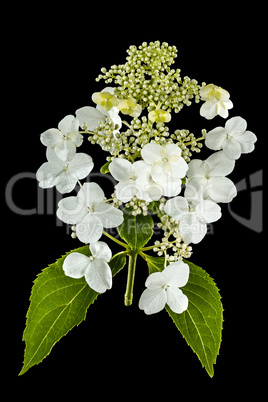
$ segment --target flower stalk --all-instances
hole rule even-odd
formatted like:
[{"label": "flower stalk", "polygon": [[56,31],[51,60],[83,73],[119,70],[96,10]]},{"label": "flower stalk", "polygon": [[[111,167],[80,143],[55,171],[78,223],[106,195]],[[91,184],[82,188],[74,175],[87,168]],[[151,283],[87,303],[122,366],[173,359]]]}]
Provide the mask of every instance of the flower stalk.
[{"label": "flower stalk", "polygon": [[137,255],[138,254],[136,250],[132,250],[129,254],[128,271],[127,283],[126,290],[124,298],[124,302],[125,306],[129,306],[132,304],[133,296],[133,290],[135,274],[136,265]]}]

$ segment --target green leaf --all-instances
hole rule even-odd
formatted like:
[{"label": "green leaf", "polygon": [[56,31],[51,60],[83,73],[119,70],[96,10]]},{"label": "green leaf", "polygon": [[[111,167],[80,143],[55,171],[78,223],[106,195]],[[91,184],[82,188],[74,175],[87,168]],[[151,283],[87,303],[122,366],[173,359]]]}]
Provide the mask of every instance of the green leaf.
[{"label": "green leaf", "polygon": [[[31,303],[27,315],[27,320],[23,338],[26,344],[23,368],[19,374],[22,375],[31,367],[41,362],[50,352],[52,348],[58,340],[69,332],[73,327],[78,325],[85,319],[87,310],[99,294],[89,287],[84,278],[78,279],[71,278],[66,276],[62,268],[65,258],[70,252],[43,270],[35,280],[30,299]],[[126,263],[126,257],[123,253],[119,253],[111,258],[110,264],[113,276],[120,271]],[[88,245],[72,251],[77,252],[90,256],[90,251]]]},{"label": "green leaf", "polygon": [[100,172],[103,174],[109,173],[109,166],[111,162],[107,162],[100,168]]},{"label": "green leaf", "polygon": [[162,271],[164,268],[165,257],[153,257],[144,253],[143,252],[142,256],[145,260],[147,262],[149,273],[149,275],[155,272]]},{"label": "green leaf", "polygon": [[138,250],[144,246],[150,239],[153,233],[153,229],[154,223],[152,218],[149,214],[145,216],[141,214],[135,216],[131,214],[132,209],[126,208],[123,210],[124,214],[124,221],[117,229],[121,238],[129,245],[132,250]]},{"label": "green leaf", "polygon": [[119,252],[118,254],[114,255],[109,263],[110,269],[111,267],[112,275],[115,276],[126,264],[126,252]]},{"label": "green leaf", "polygon": [[188,297],[189,302],[188,309],[181,314],[176,314],[166,305],[166,309],[188,344],[197,355],[210,377],[213,377],[214,373],[213,365],[216,363],[216,359],[219,352],[223,319],[223,311],[220,294],[212,278],[201,268],[187,261],[184,261],[189,265],[190,271],[189,281],[182,289],[183,293]]}]

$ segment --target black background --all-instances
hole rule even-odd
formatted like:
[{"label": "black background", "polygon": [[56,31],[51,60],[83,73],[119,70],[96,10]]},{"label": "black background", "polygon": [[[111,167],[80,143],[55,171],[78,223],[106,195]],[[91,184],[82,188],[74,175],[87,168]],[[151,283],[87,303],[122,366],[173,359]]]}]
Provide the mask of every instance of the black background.
[{"label": "black background", "polygon": [[[41,364],[32,368],[23,377],[16,377],[22,366],[24,345],[21,339],[33,280],[40,271],[67,251],[82,245],[67,234],[65,225],[56,226],[55,207],[52,214],[22,216],[15,213],[6,205],[2,229],[5,242],[2,252],[7,257],[2,265],[4,290],[3,313],[8,315],[2,320],[4,340],[1,346],[7,349],[6,374],[15,386],[10,392],[34,392],[34,384],[43,393],[66,392],[94,392],[99,396],[139,395],[160,390],[169,396],[174,389],[179,398],[184,389],[192,396],[196,391],[205,396],[208,391],[219,390],[223,393],[232,389],[238,391],[259,389],[265,321],[260,311],[264,302],[261,289],[266,251],[262,241],[263,233],[258,233],[243,226],[232,217],[228,205],[222,205],[223,218],[213,226],[214,233],[195,246],[191,261],[203,267],[215,280],[221,292],[224,309],[223,340],[216,366],[214,378],[210,379],[196,356],[187,345],[165,312],[148,317],[137,307],[147,274],[146,266],[140,260],[137,267],[133,305],[127,308],[123,304],[127,270],[123,270],[114,279],[113,288],[98,298],[88,311],[87,319],[60,341]],[[247,120],[248,126],[258,137],[255,151],[238,159],[230,178],[236,183],[263,168],[264,139],[267,135],[266,114],[267,97],[265,37],[261,9],[232,10],[230,3],[223,13],[210,8],[199,10],[188,5],[174,9],[164,4],[158,9],[147,9],[138,4],[126,6],[95,4],[96,8],[78,3],[57,9],[56,5],[42,6],[37,10],[23,7],[7,14],[10,29],[5,33],[3,86],[5,94],[2,98],[4,110],[1,120],[5,122],[3,162],[6,186],[14,175],[23,172],[34,173],[45,160],[45,147],[39,142],[40,134],[48,128],[55,127],[63,117],[86,105],[92,105],[90,97],[93,92],[103,89],[105,82],[94,82],[101,68],[125,62],[126,50],[130,45],[159,40],[178,47],[178,55],[175,67],[182,69],[182,75],[221,86],[230,92],[234,107],[230,112],[230,117],[241,116]],[[209,121],[199,117],[200,103],[184,110],[171,121],[175,128],[187,128],[198,134],[202,128],[211,129],[225,122],[219,117]],[[12,194],[14,203],[21,208],[37,208],[37,182],[32,178],[16,181]],[[234,199],[231,209],[240,215],[250,218],[250,192],[245,190]],[[105,161],[100,148],[86,143],[82,149],[93,157],[96,172]]]}]

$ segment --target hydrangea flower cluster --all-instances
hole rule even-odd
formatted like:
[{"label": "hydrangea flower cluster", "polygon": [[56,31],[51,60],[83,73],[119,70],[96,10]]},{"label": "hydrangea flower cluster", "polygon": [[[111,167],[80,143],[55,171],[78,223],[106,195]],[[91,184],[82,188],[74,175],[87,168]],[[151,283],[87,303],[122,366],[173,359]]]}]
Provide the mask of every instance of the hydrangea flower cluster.
[{"label": "hydrangea flower cluster", "polygon": [[[192,254],[192,245],[200,242],[206,234],[208,224],[220,220],[221,208],[219,204],[231,202],[236,195],[235,185],[227,176],[232,172],[241,154],[253,152],[256,135],[247,130],[247,123],[242,117],[236,116],[227,120],[224,127],[217,127],[207,133],[205,127],[200,138],[184,129],[177,129],[171,132],[167,123],[180,120],[173,113],[177,114],[194,102],[201,102],[200,114],[206,119],[212,119],[218,115],[226,120],[233,105],[227,90],[213,84],[199,84],[196,80],[180,76],[180,69],[172,69],[177,53],[177,47],[158,42],[144,43],[140,47],[130,46],[125,64],[102,69],[97,81],[104,80],[106,86],[92,95],[92,104],[77,109],[74,115],[68,115],[59,122],[58,128],[52,128],[41,134],[41,141],[47,148],[47,161],[37,170],[37,179],[42,188],[55,187],[62,194],[77,192],[59,201],[57,216],[64,222],[71,225],[73,230],[72,236],[89,245],[91,258],[75,252],[68,255],[63,266],[66,275],[73,278],[84,277],[90,287],[100,293],[112,288],[112,275],[108,264],[113,254],[108,245],[99,239],[104,235],[120,244],[118,240],[103,230],[119,227],[125,220],[124,207],[135,216],[153,214],[156,225],[163,230],[163,237],[147,248],[165,258],[165,269],[161,272],[152,273],[146,281],[146,289],[141,296],[139,306],[147,314],[157,313],[167,305],[178,315],[188,308],[188,299],[180,288],[186,285],[189,275],[189,267],[182,260]],[[92,155],[94,143],[108,154],[101,170],[102,174],[111,174],[117,183],[108,200],[99,184],[87,181],[94,166]],[[213,151],[206,160],[192,158],[193,152],[200,153],[203,144]],[[86,138],[90,141],[89,153],[77,152]],[[81,180],[86,180],[82,185]]]}]

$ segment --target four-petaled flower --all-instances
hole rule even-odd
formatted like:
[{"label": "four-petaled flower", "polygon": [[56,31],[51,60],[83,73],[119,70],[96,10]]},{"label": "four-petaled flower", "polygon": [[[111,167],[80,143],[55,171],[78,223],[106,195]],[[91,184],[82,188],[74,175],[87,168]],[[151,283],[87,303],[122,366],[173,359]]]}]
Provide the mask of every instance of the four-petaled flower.
[{"label": "four-petaled flower", "polygon": [[111,289],[112,285],[112,275],[111,270],[108,264],[113,254],[107,244],[101,241],[97,242],[89,246],[92,256],[89,257],[81,253],[74,252],[68,255],[65,259],[63,264],[63,268],[65,275],[76,279],[84,277],[89,286],[94,290],[99,293],[104,293],[107,289]]},{"label": "four-petaled flower", "polygon": [[125,159],[121,158],[116,158],[109,164],[109,170],[112,175],[119,183],[115,187],[116,193],[116,197],[121,201],[125,203],[131,200],[135,196],[140,199],[147,201],[151,201],[151,199],[146,191],[144,191],[143,187],[140,183],[139,177],[144,176],[144,172],[150,168],[144,161],[137,161],[132,163]]},{"label": "four-petaled flower", "polygon": [[61,120],[58,125],[58,129],[53,128],[48,130],[41,134],[41,140],[42,144],[54,150],[59,159],[65,161],[73,158],[76,152],[76,148],[82,144],[83,140],[83,136],[79,132],[79,120],[72,115],[68,115]]},{"label": "four-petaled flower", "polygon": [[188,309],[188,299],[179,288],[185,286],[189,278],[189,268],[187,264],[181,261],[177,261],[169,265],[161,272],[152,273],[146,280],[145,285],[147,287],[142,294],[139,303],[139,308],[143,310],[148,315],[156,313],[164,309],[165,305],[167,304],[173,312],[179,314]]},{"label": "four-petaled flower", "polygon": [[111,228],[119,226],[123,221],[123,215],[122,211],[112,206],[104,201],[105,197],[103,191],[97,183],[84,183],[82,187],[79,191],[76,197],[72,196],[61,200],[58,205],[57,216],[64,222],[72,225],[76,225],[76,234],[80,241],[87,243],[93,243],[99,240],[102,235],[103,228]]},{"label": "four-petaled flower", "polygon": [[164,210],[167,214],[179,222],[179,230],[182,237],[185,243],[199,243],[204,237],[207,231],[207,223],[216,222],[221,216],[221,209],[219,205],[212,201],[208,200],[203,200],[199,202],[194,206],[192,204],[191,207],[185,197],[178,196],[180,197],[175,197],[167,201]]},{"label": "four-petaled flower", "polygon": [[228,110],[232,108],[233,104],[230,99],[230,94],[224,89],[213,84],[208,85],[200,89],[200,96],[203,101],[205,101],[200,110],[200,114],[207,119],[211,119],[218,115],[224,118],[227,118],[229,113]]},{"label": "four-petaled flower", "polygon": [[210,131],[206,134],[206,138],[205,143],[207,147],[213,150],[219,150],[223,149],[224,154],[231,160],[235,160],[239,158],[242,153],[251,153],[254,149],[254,144],[257,139],[256,135],[250,131],[246,131],[247,125],[247,121],[238,116],[230,119],[226,122],[225,127],[218,127]]},{"label": "four-petaled flower", "polygon": [[[153,200],[160,199],[161,195],[168,196],[174,196],[179,194],[181,190],[181,178],[185,177],[188,168],[187,164],[181,155],[181,150],[176,144],[168,144],[164,146],[154,143],[150,143],[145,145],[141,152],[142,159],[150,166],[150,177],[148,182],[148,171],[144,172],[147,177],[147,184],[146,181],[146,177],[144,177],[144,183],[145,189]],[[155,192],[155,188],[161,186],[159,190]],[[155,182],[158,186],[154,186]]]},{"label": "four-petaled flower", "polygon": [[190,161],[187,174],[188,180],[186,187],[185,194],[186,199],[195,205],[202,199],[209,199],[217,203],[220,202],[226,203],[231,201],[237,195],[237,191],[233,182],[225,176],[231,173],[234,168],[235,162],[231,160],[224,155],[223,150],[210,155],[205,161],[198,159],[194,159]]},{"label": "four-petaled flower", "polygon": [[73,158],[69,160],[64,161],[58,158],[54,150],[49,147],[46,152],[48,161],[41,165],[36,174],[36,177],[39,182],[40,187],[45,188],[50,188],[56,185],[56,188],[61,194],[70,192],[74,189],[76,185],[78,180],[85,178],[92,170],[94,165],[92,159],[89,155],[83,153],[79,153],[75,154]]}]

